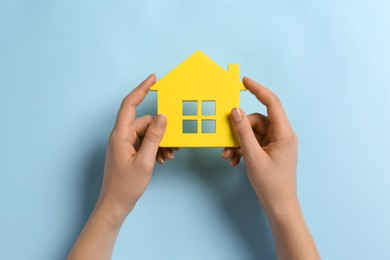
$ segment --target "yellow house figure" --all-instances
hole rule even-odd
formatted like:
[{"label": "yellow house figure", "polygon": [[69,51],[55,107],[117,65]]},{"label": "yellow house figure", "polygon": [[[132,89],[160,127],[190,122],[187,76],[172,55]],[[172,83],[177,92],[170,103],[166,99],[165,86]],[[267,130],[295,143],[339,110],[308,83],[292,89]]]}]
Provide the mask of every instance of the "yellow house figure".
[{"label": "yellow house figure", "polygon": [[163,147],[238,147],[239,145],[230,121],[230,115],[232,108],[240,106],[240,90],[246,90],[240,78],[239,65],[235,64],[229,64],[227,72],[208,57],[202,51],[197,51],[152,86],[151,90],[158,91],[157,95],[158,105],[158,114],[165,114],[168,121],[167,128],[160,146]]}]

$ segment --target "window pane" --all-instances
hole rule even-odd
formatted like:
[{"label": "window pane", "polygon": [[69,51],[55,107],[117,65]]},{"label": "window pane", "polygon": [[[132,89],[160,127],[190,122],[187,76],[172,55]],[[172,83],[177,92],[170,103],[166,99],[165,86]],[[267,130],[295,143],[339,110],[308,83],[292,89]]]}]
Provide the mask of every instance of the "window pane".
[{"label": "window pane", "polygon": [[216,114],[216,106],[215,101],[202,101],[202,115],[208,116],[212,116]]},{"label": "window pane", "polygon": [[197,101],[183,101],[182,104],[182,115],[184,116],[193,115],[197,115]]},{"label": "window pane", "polygon": [[182,131],[182,133],[195,133],[199,132],[197,130],[197,120],[183,120]]},{"label": "window pane", "polygon": [[202,120],[202,133],[216,133],[216,124],[215,120]]}]

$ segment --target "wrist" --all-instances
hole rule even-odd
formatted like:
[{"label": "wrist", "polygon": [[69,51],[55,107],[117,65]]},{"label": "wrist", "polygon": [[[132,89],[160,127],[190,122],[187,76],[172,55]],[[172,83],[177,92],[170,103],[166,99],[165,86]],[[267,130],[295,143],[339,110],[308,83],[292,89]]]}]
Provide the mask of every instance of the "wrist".
[{"label": "wrist", "polygon": [[103,199],[99,199],[97,203],[93,212],[93,214],[98,215],[102,217],[110,223],[111,225],[119,228],[122,224],[130,212],[132,210],[128,210],[121,207],[113,203],[108,200]]},{"label": "wrist", "polygon": [[289,220],[293,219],[302,215],[300,205],[297,197],[291,197],[293,198],[286,199],[286,200],[275,203],[268,203],[267,206],[263,207],[268,219],[271,221],[278,221]]}]

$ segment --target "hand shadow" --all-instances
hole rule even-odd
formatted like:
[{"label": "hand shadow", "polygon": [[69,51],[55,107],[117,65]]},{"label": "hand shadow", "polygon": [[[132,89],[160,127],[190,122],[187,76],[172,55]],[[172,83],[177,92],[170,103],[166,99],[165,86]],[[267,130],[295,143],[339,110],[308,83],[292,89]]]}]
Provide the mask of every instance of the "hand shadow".
[{"label": "hand shadow", "polygon": [[220,154],[222,149],[196,148],[194,149],[189,149],[187,156],[191,161],[186,162],[186,167],[193,169],[195,174],[204,181],[204,183],[211,186],[211,190],[215,191],[215,196],[219,198],[221,208],[226,212],[225,216],[231,223],[242,237],[252,254],[254,259],[276,259],[275,251],[272,234],[264,212],[261,207],[245,173],[243,162],[234,168],[228,166],[228,162],[222,160]]}]

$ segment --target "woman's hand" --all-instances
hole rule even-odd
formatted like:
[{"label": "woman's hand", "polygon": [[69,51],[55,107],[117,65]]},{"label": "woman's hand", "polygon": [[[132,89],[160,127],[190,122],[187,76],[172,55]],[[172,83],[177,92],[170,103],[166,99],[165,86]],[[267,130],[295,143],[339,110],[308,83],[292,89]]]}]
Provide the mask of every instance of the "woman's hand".
[{"label": "woman's hand", "polygon": [[241,156],[244,158],[247,175],[260,203],[264,209],[271,226],[279,259],[320,259],[316,247],[302,215],[297,197],[296,186],[296,173],[298,140],[293,131],[278,97],[262,85],[244,76],[243,83],[247,88],[260,102],[266,106],[268,117],[257,113],[247,116],[240,108],[234,108],[231,113],[232,123],[241,147],[237,148],[225,148],[222,154],[223,158],[231,160],[230,164],[234,166],[239,163]]},{"label": "woman's hand", "polygon": [[256,96],[257,99],[267,107],[268,117],[258,113],[255,113],[248,116],[239,108],[232,109],[232,122],[241,146],[239,149],[235,148],[226,148],[223,152],[223,158],[231,159],[231,165],[235,167],[239,162],[242,155],[244,159],[247,173],[252,186],[255,191],[262,206],[266,209],[273,206],[278,206],[288,204],[297,200],[296,185],[297,148],[298,142],[297,138],[292,129],[281,104],[277,96],[260,84],[244,76],[243,82],[249,91]]},{"label": "woman's hand", "polygon": [[149,115],[135,119],[136,112],[136,108],[143,100],[151,87],[156,81],[156,76],[152,74],[128,95],[123,100],[113,129],[109,139],[107,150],[103,183],[98,203],[108,203],[115,206],[120,210],[123,210],[125,214],[130,212],[145,190],[151,178],[156,158],[159,163],[164,163],[165,159],[173,160],[173,149],[167,148],[162,149],[158,147],[163,137],[166,127],[167,119],[163,114],[159,115],[154,118]]},{"label": "woman's hand", "polygon": [[67,259],[110,259],[118,233],[123,222],[145,190],[151,178],[156,158],[161,164],[166,159],[173,160],[173,148],[158,149],[166,128],[167,121],[165,115],[158,115],[157,117],[147,116],[135,119],[136,108],[142,101],[151,87],[156,81],[156,76],[152,74],[128,95],[123,101],[117,116],[116,122],[109,139],[106,156],[103,183],[99,198],[95,208],[69,255]]}]

